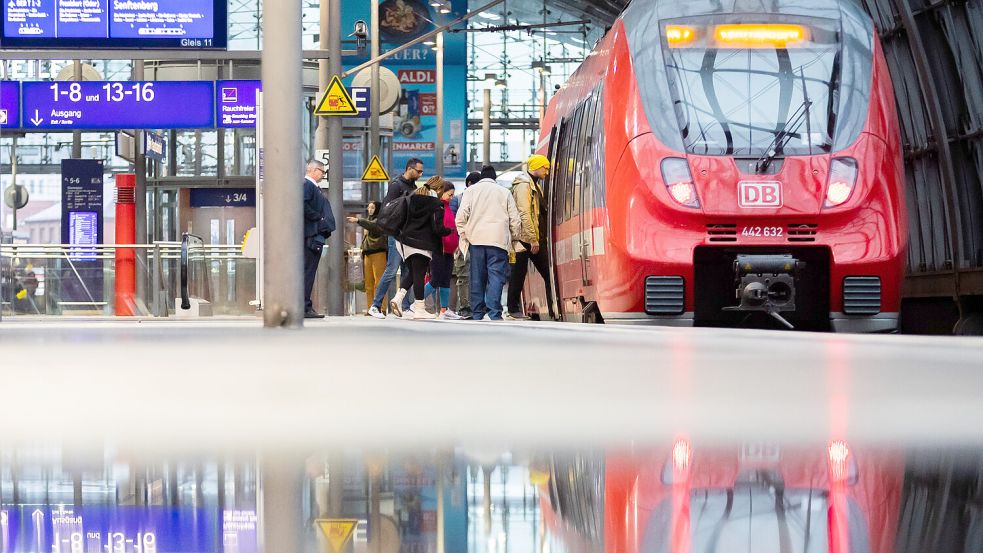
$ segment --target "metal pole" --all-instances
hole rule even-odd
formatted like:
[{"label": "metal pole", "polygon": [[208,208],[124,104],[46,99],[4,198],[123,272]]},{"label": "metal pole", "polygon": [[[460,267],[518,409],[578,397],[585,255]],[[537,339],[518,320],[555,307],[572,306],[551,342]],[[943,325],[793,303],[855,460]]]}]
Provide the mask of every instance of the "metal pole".
[{"label": "metal pole", "polygon": [[491,135],[490,125],[491,113],[491,89],[485,88],[483,92],[483,117],[482,121],[483,137],[483,165],[490,165]]},{"label": "metal pole", "polygon": [[[368,153],[370,157],[379,154],[380,146],[380,124],[379,119],[381,110],[380,105],[380,64],[372,64],[370,71],[371,82],[370,99],[370,129]],[[370,28],[370,57],[374,59],[379,56],[380,50],[379,23],[379,4],[377,0],[369,1],[371,7]]]},{"label": "metal pole", "polygon": [[17,137],[15,134],[12,138],[11,159],[11,184],[14,190],[15,201],[12,206],[12,231],[17,231],[17,193],[17,173],[18,169],[17,158]]},{"label": "metal pole", "polygon": [[[72,132],[72,158],[79,159],[82,157],[81,132],[77,130]],[[77,82],[82,82],[82,71],[81,60],[75,59],[73,62],[73,80]]]},{"label": "metal pole", "polygon": [[[261,528],[260,537],[260,551],[267,553],[298,553],[304,550],[303,537],[304,533],[302,505],[303,489],[303,461],[301,457],[286,454],[265,455],[261,462],[260,503],[259,524]],[[267,18],[276,10],[266,11]],[[268,29],[268,18],[264,27]],[[299,13],[296,21],[300,22]],[[267,34],[267,47],[269,43]]]},{"label": "metal pole", "polygon": [[[284,0],[271,9],[264,10],[264,46],[262,60],[262,77],[264,93],[264,170],[264,203],[264,290],[265,294],[264,323],[266,327],[303,327],[303,309],[302,226],[302,157],[300,149],[301,129],[302,67],[301,53],[302,19],[301,0]],[[300,550],[279,545],[277,551]]]},{"label": "metal pole", "polygon": [[435,174],[443,176],[444,172],[444,112],[443,108],[444,100],[444,33],[437,33],[436,40],[436,139],[435,153],[436,155]]},{"label": "metal pole", "polygon": [[[329,294],[329,286],[328,277],[330,270],[327,257],[323,256],[320,261],[318,270],[316,274],[315,287],[321,306],[314,305],[315,310],[327,311],[327,298]],[[330,11],[329,0],[320,0],[319,35],[319,47],[323,50],[328,50],[330,41]],[[314,135],[314,149],[329,150],[328,129],[328,117],[317,117]],[[326,58],[318,61],[318,94],[316,101],[326,94],[330,79],[330,67],[329,62]],[[328,165],[329,173],[331,164],[329,158]]]},{"label": "metal pole", "polygon": [[[328,272],[327,276],[328,292],[326,299],[326,310],[329,315],[340,316],[344,314],[344,286],[345,276],[344,265],[345,261],[344,242],[343,167],[343,117],[330,117],[327,123],[327,138],[330,161],[328,175],[329,186],[328,198],[339,226],[338,230],[331,235],[328,242]],[[342,73],[341,54],[341,30],[340,26],[341,0],[327,0],[329,8],[328,21],[328,49],[331,54],[328,63],[329,74],[338,75]]]},{"label": "metal pole", "polygon": [[492,501],[491,476],[494,469],[494,465],[482,465],[483,477],[483,511],[484,533],[487,539],[491,537],[492,523]]},{"label": "metal pole", "polygon": [[[135,144],[134,169],[136,177],[135,196],[135,243],[149,243],[147,224],[148,219],[147,204],[146,159],[143,145],[143,130],[137,129],[133,131]],[[145,303],[147,300],[147,250],[139,247],[136,251],[136,297]],[[141,60],[134,60],[132,68],[132,80],[141,81],[145,79],[145,62]]]},{"label": "metal pole", "polygon": [[437,463],[437,480],[436,484],[437,504],[436,553],[445,553],[445,501],[444,478],[445,466],[443,454],[438,454],[439,456]]}]

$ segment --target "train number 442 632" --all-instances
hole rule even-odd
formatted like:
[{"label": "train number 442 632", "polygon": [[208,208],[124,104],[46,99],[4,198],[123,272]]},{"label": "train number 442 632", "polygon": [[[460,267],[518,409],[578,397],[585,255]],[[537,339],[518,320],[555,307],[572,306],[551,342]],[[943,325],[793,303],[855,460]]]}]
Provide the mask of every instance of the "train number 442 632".
[{"label": "train number 442 632", "polygon": [[763,226],[746,226],[742,228],[741,236],[746,237],[783,237],[783,227]]}]

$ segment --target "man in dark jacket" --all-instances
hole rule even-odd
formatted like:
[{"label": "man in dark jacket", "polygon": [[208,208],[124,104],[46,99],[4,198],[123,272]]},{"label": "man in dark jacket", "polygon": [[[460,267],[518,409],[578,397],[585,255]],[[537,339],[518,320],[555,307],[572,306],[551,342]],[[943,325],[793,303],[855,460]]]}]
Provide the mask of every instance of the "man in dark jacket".
[{"label": "man in dark jacket", "polygon": [[324,164],[317,160],[311,160],[307,165],[304,183],[304,264],[305,318],[321,318],[325,316],[314,311],[311,299],[311,295],[317,269],[323,248],[327,239],[336,228],[335,222],[330,203],[321,191],[317,184],[324,177],[326,172]]},{"label": "man in dark jacket", "polygon": [[[382,303],[401,266],[404,274],[409,272],[395,245],[395,237],[389,236],[388,243],[387,264],[376,290],[376,292],[369,310],[369,315],[382,319],[386,317],[381,310]],[[400,197],[412,194],[417,188],[416,181],[422,176],[424,171],[423,162],[417,158],[411,158],[406,164],[404,173],[391,181],[382,205],[384,206],[391,201]]]}]

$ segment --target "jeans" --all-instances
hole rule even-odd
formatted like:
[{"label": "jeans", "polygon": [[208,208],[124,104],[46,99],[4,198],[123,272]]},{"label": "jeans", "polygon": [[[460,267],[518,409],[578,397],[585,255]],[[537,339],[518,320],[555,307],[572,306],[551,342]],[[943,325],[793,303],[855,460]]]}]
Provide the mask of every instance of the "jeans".
[{"label": "jeans", "polygon": [[[396,273],[404,263],[395,245],[396,241],[391,235],[388,239],[388,245],[387,264],[377,287],[374,298],[372,300],[372,306],[381,309],[383,300],[386,294],[396,277]],[[409,269],[404,266],[402,270],[407,273]]]},{"label": "jeans", "polygon": [[469,250],[470,262],[470,296],[473,320],[481,320],[486,313],[493,320],[502,320],[502,293],[508,278],[508,254],[506,250],[492,246],[480,246],[472,245]]}]

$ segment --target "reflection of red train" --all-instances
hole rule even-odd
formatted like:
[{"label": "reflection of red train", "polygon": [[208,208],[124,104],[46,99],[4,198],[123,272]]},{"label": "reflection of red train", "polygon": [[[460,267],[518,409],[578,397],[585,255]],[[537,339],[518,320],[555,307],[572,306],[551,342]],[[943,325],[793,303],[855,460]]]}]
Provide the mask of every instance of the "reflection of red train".
[{"label": "reflection of red train", "polygon": [[841,440],[819,447],[787,450],[771,445],[748,445],[730,450],[702,449],[681,438],[670,448],[601,456],[554,456],[542,500],[550,551],[633,553],[893,553],[899,516],[904,464],[899,454],[855,452]]},{"label": "reflection of red train", "polygon": [[[897,328],[907,235],[899,129],[890,78],[873,24],[855,0],[771,1],[764,13],[734,12],[741,3],[634,0],[549,106],[542,123],[541,152],[552,160],[552,174],[547,184],[553,294],[555,310],[568,320],[719,326],[768,325],[843,331],[891,331]],[[546,292],[537,276],[527,283],[525,303],[530,314],[546,314]]]}]

